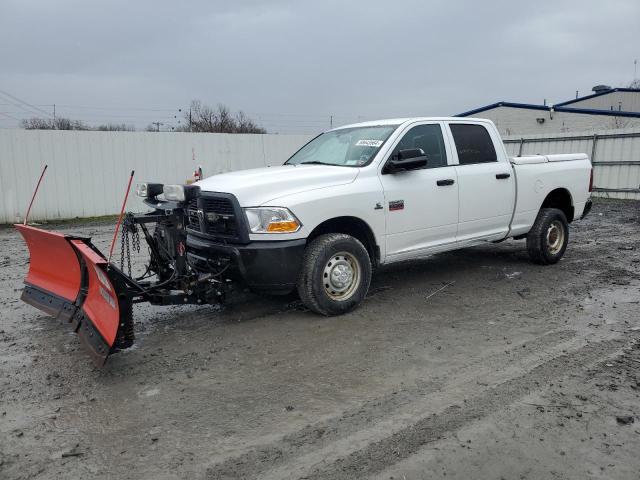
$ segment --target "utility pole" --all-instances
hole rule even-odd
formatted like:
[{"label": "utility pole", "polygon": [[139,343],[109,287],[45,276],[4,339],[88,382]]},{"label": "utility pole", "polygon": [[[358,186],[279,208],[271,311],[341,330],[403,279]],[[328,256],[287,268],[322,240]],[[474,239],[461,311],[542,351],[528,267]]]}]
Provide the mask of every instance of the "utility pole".
[{"label": "utility pole", "polygon": [[56,106],[57,105],[53,104],[53,119],[55,125],[56,117]]},{"label": "utility pole", "polygon": [[[190,106],[189,111],[188,120],[188,124],[189,132],[192,132],[192,110]],[[180,108],[179,107],[178,112],[182,113],[182,109]],[[174,118],[177,118],[175,115]]]},{"label": "utility pole", "polygon": [[155,131],[159,132],[160,130],[160,126],[165,124],[161,123],[163,122],[151,122],[151,124],[156,126],[157,130]]},{"label": "utility pole", "polygon": [[331,115],[330,118],[330,128],[333,128],[333,115]]}]

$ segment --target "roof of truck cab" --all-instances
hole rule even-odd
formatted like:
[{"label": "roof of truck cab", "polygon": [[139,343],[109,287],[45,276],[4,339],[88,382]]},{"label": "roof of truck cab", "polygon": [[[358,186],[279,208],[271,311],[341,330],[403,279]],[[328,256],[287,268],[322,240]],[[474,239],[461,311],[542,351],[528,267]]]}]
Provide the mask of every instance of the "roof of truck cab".
[{"label": "roof of truck cab", "polygon": [[[454,121],[459,122],[463,119],[459,117],[408,117],[404,118],[399,118],[375,120],[341,126],[331,129],[336,130],[349,128],[373,126],[396,125],[398,126],[406,123],[410,123],[418,121]],[[466,117],[463,121],[476,121],[485,123],[490,122],[490,120],[479,118],[472,118]]]}]

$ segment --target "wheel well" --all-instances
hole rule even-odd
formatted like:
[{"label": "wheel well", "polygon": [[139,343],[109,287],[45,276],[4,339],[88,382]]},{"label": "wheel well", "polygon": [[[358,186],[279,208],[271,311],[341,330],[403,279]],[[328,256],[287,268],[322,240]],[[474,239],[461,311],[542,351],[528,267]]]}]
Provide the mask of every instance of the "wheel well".
[{"label": "wheel well", "polygon": [[546,197],[542,204],[541,208],[557,208],[564,212],[568,222],[572,221],[574,217],[574,209],[571,195],[569,191],[563,188],[559,188],[550,192]]},{"label": "wheel well", "polygon": [[365,246],[374,265],[378,264],[380,260],[380,249],[376,242],[373,232],[367,223],[357,217],[343,216],[327,220],[318,225],[311,233],[308,238],[308,242],[312,240],[320,235],[330,233],[343,233],[355,237]]}]

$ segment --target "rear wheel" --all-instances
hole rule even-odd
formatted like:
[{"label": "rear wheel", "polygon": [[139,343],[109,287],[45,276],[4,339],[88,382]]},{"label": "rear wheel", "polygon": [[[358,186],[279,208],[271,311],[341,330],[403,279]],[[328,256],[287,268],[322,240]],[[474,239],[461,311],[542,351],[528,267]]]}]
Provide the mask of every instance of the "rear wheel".
[{"label": "rear wheel", "polygon": [[544,265],[557,263],[565,253],[568,242],[569,234],[568,223],[565,215],[561,210],[552,208],[541,209],[531,230],[527,235],[527,250],[531,260],[535,263]]},{"label": "rear wheel", "polygon": [[297,284],[298,293],[306,306],[311,310],[317,313],[328,316],[337,315],[349,312],[359,305],[365,297],[369,287],[372,270],[371,261],[367,251],[360,241],[353,237],[345,234],[325,234],[314,239],[306,248],[301,270]]}]

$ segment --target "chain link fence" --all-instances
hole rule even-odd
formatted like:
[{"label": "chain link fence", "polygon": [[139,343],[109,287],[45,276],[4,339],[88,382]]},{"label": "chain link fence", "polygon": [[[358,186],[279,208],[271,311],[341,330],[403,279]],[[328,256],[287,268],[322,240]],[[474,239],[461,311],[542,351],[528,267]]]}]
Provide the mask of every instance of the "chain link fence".
[{"label": "chain link fence", "polygon": [[588,153],[594,169],[594,196],[640,200],[640,130],[632,129],[624,130],[606,130],[589,134],[577,134],[533,135],[518,137],[507,137],[503,139],[508,154],[514,156],[539,154],[570,153]]}]

